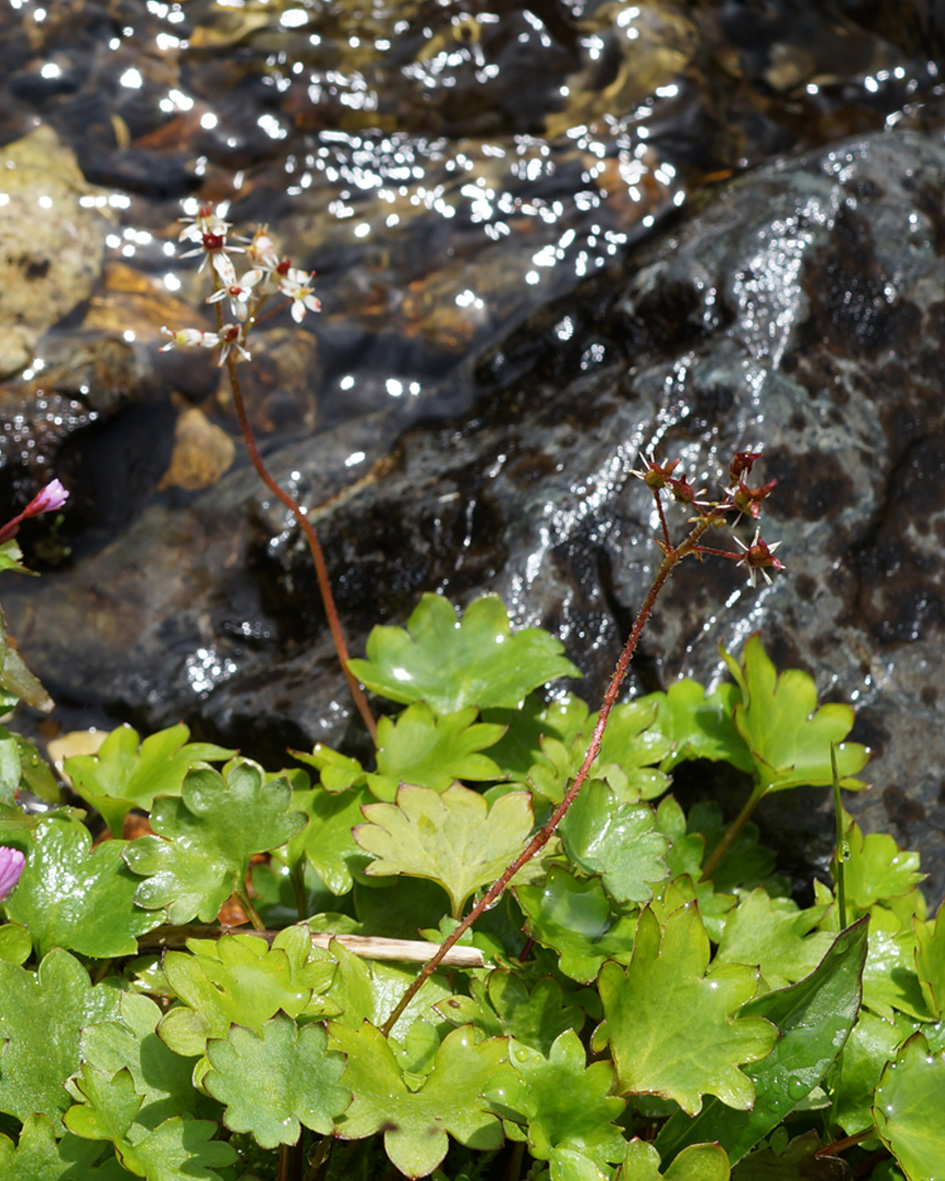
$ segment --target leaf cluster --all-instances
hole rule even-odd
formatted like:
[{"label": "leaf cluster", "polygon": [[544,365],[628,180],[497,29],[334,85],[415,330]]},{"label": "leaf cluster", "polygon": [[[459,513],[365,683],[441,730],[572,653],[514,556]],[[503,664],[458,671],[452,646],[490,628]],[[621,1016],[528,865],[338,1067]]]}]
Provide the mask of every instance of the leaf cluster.
[{"label": "leaf cluster", "polygon": [[[869,752],[846,739],[854,719],[848,706],[818,704],[814,681],[800,670],[775,671],[757,635],[727,661],[733,680],[710,693],[691,679],[615,709],[589,778],[552,839],[458,944],[478,966],[444,968],[429,978],[387,1034],[384,1027],[417,970],[404,939],[442,941],[543,824],[579,768],[597,718],[574,693],[544,694],[549,680],[579,675],[553,637],[535,628],[513,633],[501,600],[486,595],[460,616],[443,597],[425,595],[405,628],[377,627],[353,672],[391,705],[368,763],[320,744],[275,773],[174,727],[141,740],[128,726],[111,733],[96,754],[66,760],[69,789],[87,805],[28,817],[13,803],[28,759],[17,739],[0,732],[0,831],[27,859],[0,930],[0,1178],[222,1180],[297,1176],[317,1181],[356,1177],[523,1178],[544,1181],[745,1181],[868,1175],[875,1181],[932,1181],[945,1157],[945,919],[927,917],[917,856],[849,822],[829,880],[816,880],[805,906],[789,897],[748,813],[769,792],[833,785],[832,748],[840,786],[855,791]],[[708,759],[753,782],[736,830],[710,801],[685,812],[670,792],[675,768]],[[147,816],[150,832],[124,840],[123,824],[130,811]],[[219,920],[238,906],[251,926],[236,933]],[[55,777],[32,773],[58,801]]]}]

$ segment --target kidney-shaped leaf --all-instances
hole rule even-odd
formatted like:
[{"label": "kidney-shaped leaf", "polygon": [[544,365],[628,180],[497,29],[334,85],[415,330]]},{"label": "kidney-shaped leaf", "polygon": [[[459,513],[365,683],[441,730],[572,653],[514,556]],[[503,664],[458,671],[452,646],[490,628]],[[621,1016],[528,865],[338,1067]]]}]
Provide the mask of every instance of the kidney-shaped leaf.
[{"label": "kidney-shaped leaf", "polygon": [[327,1035],[322,1024],[310,1023],[299,1029],[289,1017],[279,1013],[264,1025],[260,1035],[241,1026],[232,1026],[225,1040],[212,1040],[206,1049],[211,1068],[204,1077],[204,1087],[225,1106],[224,1122],[231,1131],[250,1133],[262,1148],[297,1143],[301,1124],[325,1136],[332,1131],[333,1120],[349,1105],[350,1093],[337,1083],[345,1069],[343,1056],[327,1049]]},{"label": "kidney-shaped leaf", "polygon": [[160,925],[164,918],[135,905],[134,898],[139,882],[121,858],[127,841],[105,841],[92,851],[92,838],[85,825],[68,815],[55,813],[42,817],[34,828],[16,840],[28,858],[16,892],[4,903],[9,916],[28,929],[40,956],[56,945],[99,959],[134,954],[137,949],[136,937]]},{"label": "kidney-shaped leaf", "polygon": [[427,878],[440,883],[451,897],[453,918],[460,918],[466,901],[478,887],[494,882],[522,849],[534,823],[529,793],[515,791],[497,799],[490,808],[483,796],[456,783],[441,794],[431,788],[403,785],[398,791],[396,804],[381,803],[364,806],[363,812],[369,823],[355,829],[357,844],[377,858],[364,871],[373,877],[397,874]]},{"label": "kidney-shaped leaf", "polygon": [[581,672],[562,655],[564,645],[542,629],[530,628],[511,634],[506,608],[497,595],[485,595],[469,605],[459,623],[454,607],[441,595],[425,594],[407,622],[407,627],[375,626],[367,642],[367,660],[351,659],[348,667],[371,691],[403,704],[423,700],[439,715],[451,714],[468,706],[517,708],[530,691],[560,676],[579,677]]},{"label": "kidney-shaped leaf", "polygon": [[168,922],[182,925],[197,917],[205,923],[213,920],[228,897],[243,883],[251,855],[278,848],[307,823],[305,814],[291,810],[292,789],[285,777],[267,781],[261,767],[247,759],[236,759],[225,766],[222,774],[207,766],[197,767],[186,776],[180,798],[162,797],[155,801],[151,822],[156,834],[133,841],[124,849],[124,858],[133,872],[147,879],[139,884],[135,898],[140,906],[150,909],[167,908]]},{"label": "kidney-shaped leaf", "polygon": [[[92,987],[87,970],[69,953],[56,948],[43,959],[36,974],[10,963],[0,961],[0,1038],[9,1039],[0,1061],[0,1111],[24,1119],[32,1113],[45,1113],[61,1132],[61,1114],[70,1102],[63,1083],[79,1066],[80,1030],[92,1022],[114,1020],[118,1015],[119,992],[109,981]],[[43,1033],[42,1050],[38,1051],[38,1033]]]},{"label": "kidney-shaped leaf", "polygon": [[506,1039],[490,1039],[476,1044],[471,1027],[461,1027],[448,1034],[437,1050],[431,1071],[418,1090],[409,1090],[390,1044],[378,1029],[366,1023],[356,1030],[332,1023],[330,1029],[333,1046],[347,1054],[347,1067],[342,1081],[353,1091],[353,1102],[336,1123],[336,1134],[345,1139],[359,1139],[384,1131],[384,1145],[392,1164],[411,1179],[425,1176],[438,1166],[448,1149],[448,1134],[469,1147],[487,1151],[498,1148],[503,1140],[501,1125],[482,1097],[506,1058]]}]

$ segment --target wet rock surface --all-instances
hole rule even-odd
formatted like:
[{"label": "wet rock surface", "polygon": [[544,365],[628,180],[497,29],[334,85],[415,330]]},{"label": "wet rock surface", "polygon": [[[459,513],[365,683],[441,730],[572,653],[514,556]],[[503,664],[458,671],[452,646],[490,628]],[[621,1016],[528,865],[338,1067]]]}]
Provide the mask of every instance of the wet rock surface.
[{"label": "wet rock surface", "polygon": [[[853,701],[859,712],[854,736],[874,747],[873,790],[851,803],[860,820],[921,848],[934,897],[945,882],[945,741],[939,719],[945,598],[945,431],[941,207],[945,198],[945,147],[927,135],[891,130],[765,167],[718,190],[630,265],[593,280],[510,336],[478,365],[473,413],[406,431],[395,409],[271,454],[271,469],[313,507],[354,651],[361,650],[370,623],[403,620],[422,591],[438,589],[463,602],[487,589],[503,594],[516,624],[550,626],[588,675],[579,692],[597,699],[658,560],[651,502],[630,472],[641,449],[682,459],[696,488],[713,482],[735,448],[765,446],[764,478],[778,478],[764,535],[782,539],[787,575],[754,592],[731,562],[688,563],[676,573],[641,648],[629,690],[648,689],[685,673],[707,682],[721,674],[717,643],[736,649],[758,627],[776,663],[811,670],[824,697]],[[202,734],[276,756],[285,744],[343,740],[350,709],[330,648],[307,555],[285,518],[260,496],[252,473],[242,468],[184,508],[152,507],[132,530],[65,578],[3,596],[12,628],[68,718],[102,706],[147,728],[184,718]],[[808,797],[781,805],[788,839],[819,825]]]}]

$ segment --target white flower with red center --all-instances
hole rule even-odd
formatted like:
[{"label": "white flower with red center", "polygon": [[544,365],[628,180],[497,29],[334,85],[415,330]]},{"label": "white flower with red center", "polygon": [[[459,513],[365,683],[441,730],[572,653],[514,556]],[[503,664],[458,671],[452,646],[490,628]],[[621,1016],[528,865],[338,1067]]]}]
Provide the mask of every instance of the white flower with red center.
[{"label": "white flower with red center", "polygon": [[300,323],[308,310],[319,312],[321,305],[311,286],[312,273],[307,273],[297,268],[289,267],[279,283],[279,290],[292,300],[291,315],[296,322]]},{"label": "white flower with red center", "polygon": [[242,326],[228,324],[221,327],[219,335],[222,347],[218,365],[223,366],[231,352],[236,353],[235,360],[251,360],[251,355],[245,347]]},{"label": "white flower with red center", "polygon": [[194,217],[186,217],[179,219],[184,228],[179,235],[179,241],[190,241],[201,242],[206,235],[224,238],[231,225],[216,213],[210,205],[202,205]]},{"label": "white flower with red center", "polygon": [[239,321],[244,321],[248,313],[248,302],[252,292],[252,287],[255,281],[254,272],[247,272],[239,282],[234,282],[221,287],[206,299],[206,303],[216,303],[228,298],[232,315]]}]

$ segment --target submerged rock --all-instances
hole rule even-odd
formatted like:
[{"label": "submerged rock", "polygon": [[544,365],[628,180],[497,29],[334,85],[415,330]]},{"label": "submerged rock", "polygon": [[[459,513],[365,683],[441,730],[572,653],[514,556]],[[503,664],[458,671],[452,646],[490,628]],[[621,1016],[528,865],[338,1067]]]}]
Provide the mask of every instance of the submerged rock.
[{"label": "submerged rock", "polygon": [[[588,676],[579,691],[592,702],[598,697],[658,562],[652,501],[630,473],[640,450],[681,459],[695,488],[714,483],[735,449],[765,447],[763,479],[778,478],[764,536],[782,539],[787,575],[753,592],[733,562],[689,562],[676,573],[646,634],[629,687],[644,690],[686,673],[707,682],[722,674],[717,643],[735,650],[758,627],[777,664],[810,669],[823,696],[854,701],[859,711],[855,736],[874,747],[873,790],[851,805],[868,829],[888,828],[923,851],[933,895],[945,884],[944,738],[936,710],[945,685],[940,656],[945,621],[945,412],[941,342],[945,305],[941,211],[945,197],[945,147],[910,131],[857,139],[758,170],[718,191],[648,253],[546,310],[481,364],[476,412],[460,421],[414,429],[397,440],[398,417],[385,413],[275,453],[269,464],[313,509],[354,652],[360,652],[372,623],[404,620],[421,592],[438,589],[464,602],[487,589],[502,593],[517,625],[550,626]],[[178,513],[159,506],[71,577],[3,595],[10,624],[29,661],[63,707],[103,706],[148,728],[184,718],[201,734],[257,750],[342,737],[351,710],[330,649],[307,553],[243,468]],[[818,826],[808,797],[788,803],[787,825]]]},{"label": "submerged rock", "polygon": [[42,125],[28,135],[0,150],[0,323],[0,379],[26,366],[32,357],[32,348],[44,332],[89,295],[103,263],[107,221],[91,200],[94,191],[85,181],[74,155],[50,127]]}]

